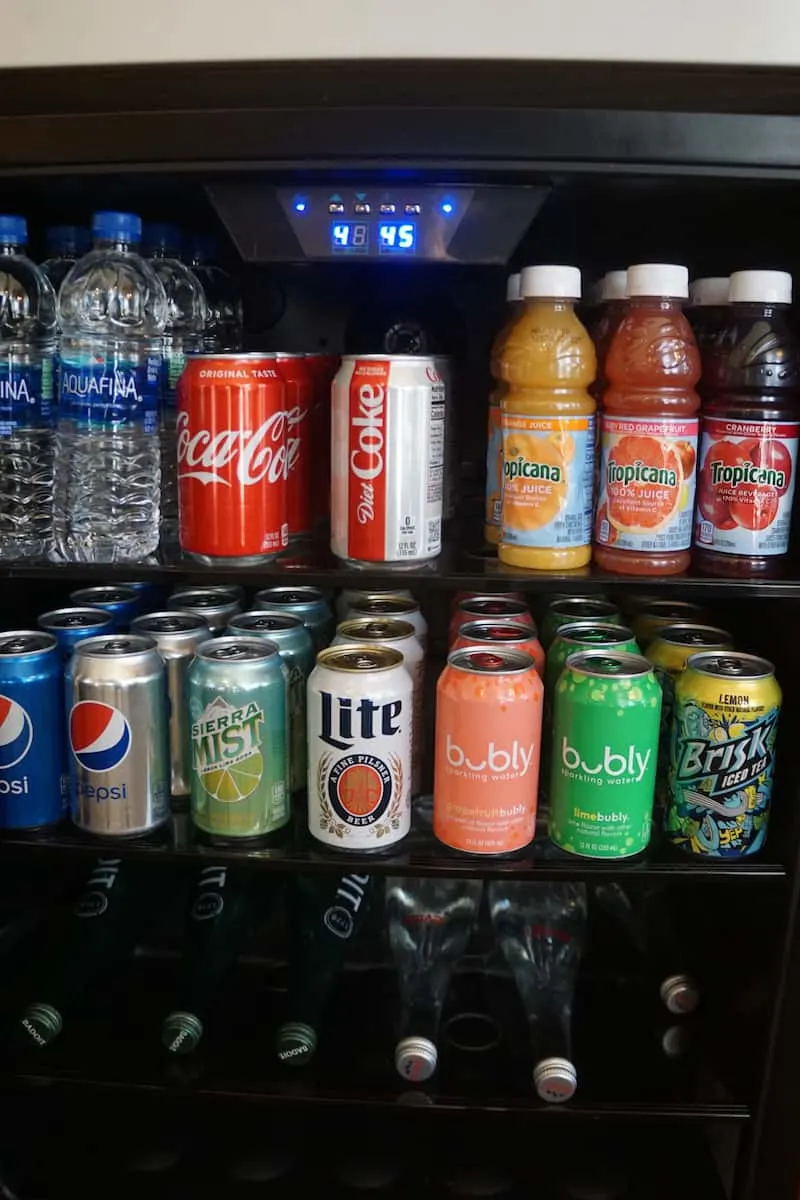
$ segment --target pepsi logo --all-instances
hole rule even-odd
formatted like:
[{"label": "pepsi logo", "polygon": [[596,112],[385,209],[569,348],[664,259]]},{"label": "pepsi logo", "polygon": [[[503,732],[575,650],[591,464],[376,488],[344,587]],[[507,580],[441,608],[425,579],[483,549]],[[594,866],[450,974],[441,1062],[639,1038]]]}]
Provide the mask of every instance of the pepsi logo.
[{"label": "pepsi logo", "polygon": [[89,772],[106,772],[120,765],[128,755],[131,745],[131,731],[128,721],[119,710],[110,705],[95,701],[81,701],[74,705],[70,714],[69,735],[72,752],[79,765]]},{"label": "pepsi logo", "polygon": [[29,714],[19,703],[7,696],[0,695],[0,771],[9,769],[19,763],[25,756],[30,748],[33,736],[33,729]]}]

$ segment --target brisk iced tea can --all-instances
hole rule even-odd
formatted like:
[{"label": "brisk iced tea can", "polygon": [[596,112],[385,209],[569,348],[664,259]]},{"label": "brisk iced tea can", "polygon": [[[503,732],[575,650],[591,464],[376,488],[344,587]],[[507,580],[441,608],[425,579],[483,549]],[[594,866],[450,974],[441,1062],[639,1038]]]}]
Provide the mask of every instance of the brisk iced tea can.
[{"label": "brisk iced tea can", "polygon": [[704,610],[697,605],[687,601],[655,600],[638,610],[633,619],[632,626],[643,654],[662,628],[679,623],[705,622],[706,616]]},{"label": "brisk iced tea can", "polygon": [[404,664],[412,678],[413,688],[412,768],[411,796],[420,794],[422,777],[422,761],[424,746],[424,720],[425,654],[411,622],[388,617],[372,617],[368,616],[344,621],[338,625],[332,645],[359,643],[370,645],[387,645],[402,652]]},{"label": "brisk iced tea can", "polygon": [[555,687],[551,774],[549,835],[554,844],[567,852],[591,858],[622,859],[644,851],[650,841],[655,787],[661,703],[661,690],[650,663],[640,655],[597,650],[577,653],[569,658]]},{"label": "brisk iced tea can", "polygon": [[448,641],[451,649],[463,624],[476,621],[491,621],[495,624],[510,623],[527,625],[536,634],[535,623],[525,602],[504,595],[490,594],[470,597],[459,602],[450,620],[448,631]]},{"label": "brisk iced tea can", "polygon": [[331,553],[354,566],[392,565],[397,567],[410,566],[438,557],[441,549],[445,431],[445,389],[432,357],[371,355],[345,357],[332,387]]},{"label": "brisk iced tea can", "polygon": [[257,565],[273,558],[288,545],[287,502],[287,435],[286,388],[274,356],[254,354],[197,355],[189,359],[178,383],[177,441],[180,549],[200,561],[211,564],[235,562],[240,565]]},{"label": "brisk iced tea can", "polygon": [[287,686],[284,666],[276,646],[262,639],[223,636],[200,645],[188,673],[187,692],[192,750],[191,782],[191,812],[194,825],[215,839],[236,841],[263,837],[281,829],[290,820]]},{"label": "brisk iced tea can", "polygon": [[327,646],[334,631],[334,617],[324,593],[318,588],[310,586],[288,587],[281,586],[258,591],[252,604],[255,610],[282,613],[298,617],[309,631],[317,651]]},{"label": "brisk iced tea can", "polygon": [[233,618],[228,628],[230,636],[262,638],[276,645],[287,670],[289,721],[289,763],[290,791],[295,792],[305,789],[307,770],[306,695],[307,681],[315,662],[315,651],[312,636],[299,617],[287,613],[269,612],[247,612]]},{"label": "brisk iced tea can", "polygon": [[312,493],[319,484],[312,474],[312,415],[315,386],[314,368],[307,355],[278,352],[274,357],[285,385],[287,454],[286,496],[288,533],[290,541],[310,534],[313,526]]},{"label": "brisk iced tea can", "polygon": [[308,683],[308,822],[311,835],[325,845],[347,851],[380,851],[396,845],[409,833],[411,822],[411,773],[413,684],[399,651],[390,647],[347,644],[322,651]]},{"label": "brisk iced tea can", "polygon": [[531,842],[535,833],[543,703],[543,686],[530,655],[518,650],[497,646],[453,651],[437,684],[433,827],[436,838],[453,849],[471,854],[498,855],[519,851]]},{"label": "brisk iced tea can", "polygon": [[666,834],[672,843],[692,854],[722,858],[741,858],[761,850],[766,838],[772,791],[776,735],[782,697],[771,662],[753,655],[733,652],[708,652],[692,655],[676,681],[668,799],[665,823]]},{"label": "brisk iced tea can", "polygon": [[375,594],[369,593],[352,600],[347,613],[347,619],[366,617],[381,617],[399,619],[409,622],[413,627],[424,652],[427,652],[428,626],[417,601],[402,595],[381,593]]},{"label": "brisk iced tea can", "polygon": [[617,605],[609,600],[593,597],[571,596],[554,599],[548,606],[542,621],[540,631],[540,639],[545,650],[547,652],[559,628],[563,625],[581,621],[587,621],[616,624],[622,624],[622,619]]},{"label": "brisk iced tea can", "polygon": [[647,649],[646,657],[653,664],[656,676],[662,688],[662,704],[658,775],[656,796],[659,804],[664,805],[667,796],[671,733],[674,710],[674,693],[675,681],[692,655],[705,651],[724,651],[733,649],[733,640],[727,631],[711,626],[686,622],[659,628]]},{"label": "brisk iced tea can", "polygon": [[528,625],[518,622],[497,622],[488,619],[477,621],[469,621],[462,625],[450,650],[474,649],[480,646],[502,647],[521,651],[530,655],[533,661],[540,678],[544,679],[545,667],[545,655],[535,630]]}]

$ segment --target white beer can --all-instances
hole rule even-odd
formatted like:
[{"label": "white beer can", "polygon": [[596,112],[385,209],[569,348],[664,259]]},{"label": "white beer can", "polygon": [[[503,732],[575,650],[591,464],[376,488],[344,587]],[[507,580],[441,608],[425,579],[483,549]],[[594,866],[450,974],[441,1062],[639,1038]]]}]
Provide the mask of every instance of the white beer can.
[{"label": "white beer can", "polygon": [[322,650],[308,681],[307,702],[308,762],[308,819],[311,835],[325,845],[348,851],[380,851],[396,844],[409,833],[411,822],[411,772],[413,684],[399,649],[350,643]]},{"label": "white beer can", "polygon": [[459,461],[457,419],[458,410],[454,400],[454,372],[452,360],[446,356],[436,356],[434,362],[445,389],[445,436],[443,482],[443,519],[447,520],[454,516],[459,498]]},{"label": "white beer can", "polygon": [[363,617],[387,617],[409,622],[413,627],[418,640],[424,652],[427,652],[428,626],[417,601],[399,594],[368,593],[351,600],[345,619],[353,619]]},{"label": "white beer can", "polygon": [[380,597],[387,596],[395,596],[412,599],[412,593],[409,589],[393,588],[383,590],[366,588],[344,588],[338,593],[335,603],[336,614],[339,620],[347,619],[351,604],[354,600],[372,596]]},{"label": "white beer can", "polygon": [[344,357],[332,388],[331,545],[333,555],[354,566],[390,565],[409,566],[437,557],[441,550],[445,440],[445,387],[432,356],[369,355]]},{"label": "white beer can", "polygon": [[420,795],[422,778],[422,760],[424,745],[423,709],[425,678],[425,654],[412,626],[408,621],[390,618],[368,616],[344,621],[338,625],[332,645],[359,643],[388,646],[401,652],[405,666],[412,678],[413,690],[412,761],[412,796]]}]

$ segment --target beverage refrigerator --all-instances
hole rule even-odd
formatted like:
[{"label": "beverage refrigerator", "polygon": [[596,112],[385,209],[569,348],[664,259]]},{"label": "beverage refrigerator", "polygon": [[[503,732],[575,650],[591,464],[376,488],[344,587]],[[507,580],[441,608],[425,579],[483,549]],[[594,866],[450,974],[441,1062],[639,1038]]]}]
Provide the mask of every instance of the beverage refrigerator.
[{"label": "beverage refrigerator", "polygon": [[[179,804],[167,824],[146,838],[93,839],[68,826],[0,838],[0,927],[3,1123],[0,1170],[4,1196],[43,1200],[63,1194],[284,1195],[314,1188],[342,1196],[458,1195],[559,1198],[794,1200],[800,1183],[800,1146],[794,1130],[800,1059],[798,743],[800,564],[797,536],[781,578],[607,575],[596,569],[530,572],[503,566],[482,538],[490,343],[504,319],[505,276],[531,263],[572,263],[589,281],[633,262],[685,263],[695,277],[759,267],[799,272],[800,94],[791,70],[576,63],[357,62],[4,69],[0,148],[0,210],[27,216],[33,258],[45,258],[44,229],[117,208],[212,236],[243,294],[245,349],[326,355],[382,353],[448,355],[453,368],[454,501],[438,559],[405,567],[349,567],[332,556],[325,526],[269,563],[227,568],[164,552],[143,563],[1,562],[3,628],[24,629],[80,587],[148,582],[166,599],[176,585],[240,584],[248,597],[269,586],[411,590],[430,628],[422,794],[411,835],[384,853],[326,848],[309,838],[302,807],[285,837],[249,846],[203,841]],[[694,602],[777,668],[784,695],[771,830],[764,850],[743,860],[681,854],[655,832],[643,855],[606,861],[554,853],[542,828],[531,849],[504,857],[457,855],[435,840],[430,828],[435,676],[443,661],[452,596],[515,589],[540,615],[552,594],[608,597],[626,610],[633,595]],[[518,948],[554,927],[558,944],[528,997]],[[532,1078],[531,1037],[546,1040],[551,1067]],[[679,976],[671,1002],[662,985]]]}]

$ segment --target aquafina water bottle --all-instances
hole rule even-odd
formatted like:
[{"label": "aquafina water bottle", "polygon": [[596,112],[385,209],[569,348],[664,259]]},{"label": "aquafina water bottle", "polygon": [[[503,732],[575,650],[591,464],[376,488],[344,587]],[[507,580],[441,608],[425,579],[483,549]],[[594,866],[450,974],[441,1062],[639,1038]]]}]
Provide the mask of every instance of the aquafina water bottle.
[{"label": "aquafina water bottle", "polygon": [[207,317],[203,340],[203,349],[209,353],[241,351],[243,340],[243,303],[238,288],[229,274],[215,263],[217,248],[212,238],[196,234],[191,240],[188,260],[193,271],[203,287],[207,304]]},{"label": "aquafina water bottle", "polygon": [[160,435],[161,343],[168,311],[164,288],[150,264],[137,253],[141,237],[141,218],[125,212],[97,212],[93,218],[94,248],[76,263],[64,280],[59,295],[58,311],[61,334],[61,363],[56,447],[55,526],[57,550],[65,560],[84,562],[125,562],[143,559],[157,551],[160,528]]},{"label": "aquafina water bottle", "polygon": [[155,223],[144,226],[143,251],[164,286],[167,299],[167,315],[162,344],[162,467],[161,512],[162,544],[178,546],[177,448],[176,441],[177,385],[188,355],[201,350],[207,315],[206,299],[200,282],[191,270],[181,261],[182,235],[178,228],[170,224]]},{"label": "aquafina water bottle", "polygon": [[53,525],[53,455],[54,421],[53,364],[56,329],[56,298],[52,286],[40,268],[24,254],[28,234],[24,218],[0,214],[0,560],[47,556],[52,547]]},{"label": "aquafina water bottle", "polygon": [[65,277],[76,261],[89,251],[91,244],[91,237],[88,229],[74,225],[49,226],[46,231],[46,258],[41,264],[42,269],[49,279],[57,295]]}]

